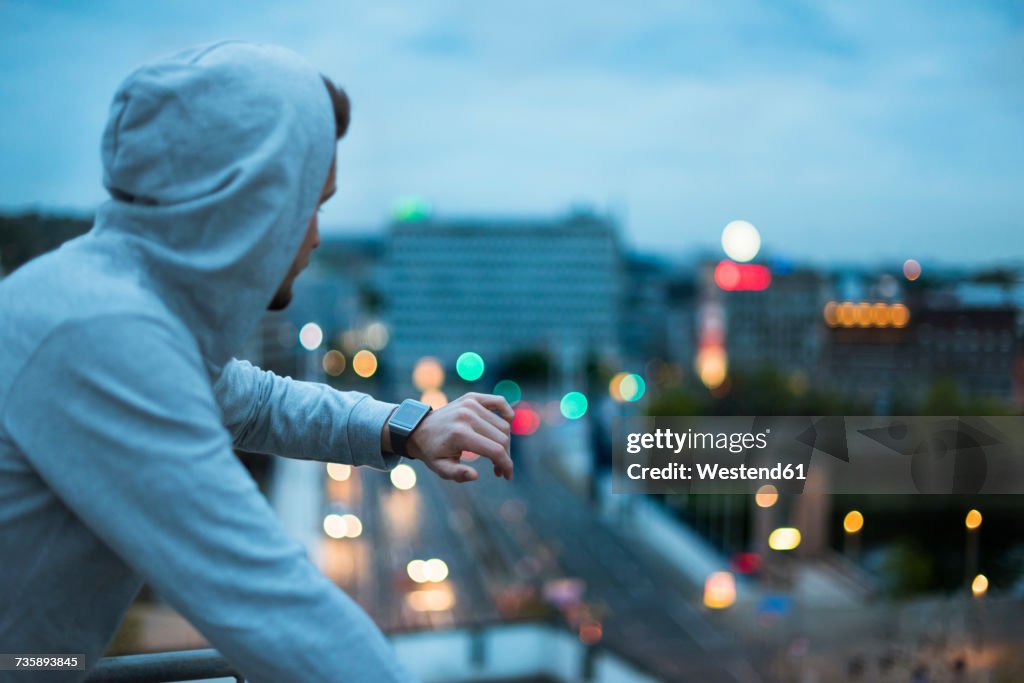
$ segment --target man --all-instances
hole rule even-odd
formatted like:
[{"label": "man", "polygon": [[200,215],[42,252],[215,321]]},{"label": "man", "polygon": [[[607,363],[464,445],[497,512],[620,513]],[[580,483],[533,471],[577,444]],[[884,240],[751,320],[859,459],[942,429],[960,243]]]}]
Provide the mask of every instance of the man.
[{"label": "man", "polygon": [[[335,191],[335,144],[348,126],[348,100],[297,55],[279,47],[223,43],[181,53],[137,70],[117,90],[103,138],[104,182],[113,199],[100,206],[91,232],[26,265],[0,284],[0,602],[0,652],[85,655],[89,667],[100,658],[143,580],[148,582],[207,637],[251,681],[408,681],[380,631],[356,605],[311,565],[300,546],[288,538],[231,448],[389,469],[405,454],[420,459],[439,476],[464,483],[477,473],[458,459],[464,449],[491,459],[495,474],[511,479],[513,468],[508,451],[511,408],[497,396],[470,394],[426,416],[415,404],[399,409],[365,395],[281,378],[231,358],[266,309],[287,306],[293,282],[319,241],[315,209]],[[51,674],[50,680],[82,680],[80,671]],[[24,681],[29,674],[7,671],[0,680]]]}]

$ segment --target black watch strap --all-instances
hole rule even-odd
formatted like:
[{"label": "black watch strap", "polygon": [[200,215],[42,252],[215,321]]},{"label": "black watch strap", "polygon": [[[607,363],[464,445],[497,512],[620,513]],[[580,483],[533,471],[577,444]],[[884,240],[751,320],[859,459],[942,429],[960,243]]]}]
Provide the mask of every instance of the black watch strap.
[{"label": "black watch strap", "polygon": [[409,438],[413,432],[432,409],[428,404],[412,399],[406,399],[399,406],[388,420],[391,449],[393,453],[408,457],[407,447]]}]

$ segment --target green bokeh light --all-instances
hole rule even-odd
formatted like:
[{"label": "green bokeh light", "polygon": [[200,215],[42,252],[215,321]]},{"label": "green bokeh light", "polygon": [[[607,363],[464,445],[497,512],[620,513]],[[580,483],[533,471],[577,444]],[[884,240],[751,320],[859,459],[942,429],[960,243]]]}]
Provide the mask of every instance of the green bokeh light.
[{"label": "green bokeh light", "polygon": [[521,388],[515,381],[509,380],[501,380],[494,387],[493,393],[504,397],[510,405],[513,405],[522,399],[522,392]]},{"label": "green bokeh light", "polygon": [[412,222],[423,221],[429,219],[431,214],[431,208],[429,202],[422,198],[418,197],[403,197],[396,202],[393,213],[394,220],[401,222]]},{"label": "green bokeh light", "polygon": [[566,418],[574,420],[580,418],[586,413],[588,406],[588,402],[585,395],[578,391],[574,391],[566,394],[561,400],[560,406],[562,415]]},{"label": "green bokeh light", "polygon": [[460,378],[466,381],[473,381],[477,380],[483,375],[485,366],[484,362],[481,356],[474,352],[465,352],[458,357],[456,364],[456,371]]}]

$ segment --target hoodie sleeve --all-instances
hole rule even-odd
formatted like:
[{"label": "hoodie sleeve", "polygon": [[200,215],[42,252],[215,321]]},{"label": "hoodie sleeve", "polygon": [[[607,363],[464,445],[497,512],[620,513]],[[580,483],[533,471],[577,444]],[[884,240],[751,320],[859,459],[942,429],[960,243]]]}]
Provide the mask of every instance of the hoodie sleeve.
[{"label": "hoodie sleeve", "polygon": [[401,460],[401,456],[381,453],[381,431],[396,405],[376,400],[365,393],[338,391],[324,384],[298,381],[263,370],[246,361],[233,360],[228,362],[214,387],[215,396],[223,411],[224,423],[232,434],[235,447],[246,451],[353,465],[364,465],[383,470],[393,469]]},{"label": "hoodie sleeve", "polygon": [[253,683],[304,681],[409,681],[412,677],[398,665],[392,648],[367,614],[313,566],[299,545],[288,538],[250,476],[235,456],[196,348],[164,322],[136,317],[108,317],[63,327],[44,341],[15,383],[13,396],[2,418],[8,433],[41,478],[66,506],[201,632]]}]

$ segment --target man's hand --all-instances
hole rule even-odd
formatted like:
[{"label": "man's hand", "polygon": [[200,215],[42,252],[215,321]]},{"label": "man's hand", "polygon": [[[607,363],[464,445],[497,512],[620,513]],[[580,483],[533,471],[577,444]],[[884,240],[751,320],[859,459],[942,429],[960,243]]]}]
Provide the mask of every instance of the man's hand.
[{"label": "man's hand", "polygon": [[491,394],[468,393],[440,408],[429,413],[411,434],[407,444],[409,456],[422,461],[441,478],[461,482],[477,480],[478,474],[474,468],[459,461],[464,450],[472,452],[492,460],[495,476],[503,476],[510,481],[513,477],[513,464],[509,452],[511,423],[515,413],[505,398]]}]

